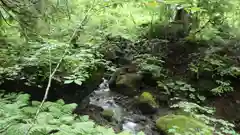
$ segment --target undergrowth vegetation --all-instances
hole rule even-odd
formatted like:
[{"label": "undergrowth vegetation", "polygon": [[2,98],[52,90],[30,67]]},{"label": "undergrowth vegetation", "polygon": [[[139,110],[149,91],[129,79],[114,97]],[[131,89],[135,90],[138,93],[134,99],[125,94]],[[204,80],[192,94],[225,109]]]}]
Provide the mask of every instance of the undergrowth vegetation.
[{"label": "undergrowth vegetation", "polygon": [[[38,6],[21,11],[21,6],[15,5],[16,11],[11,8],[6,7],[1,9],[2,18],[1,29],[2,43],[1,51],[2,75],[9,75],[10,79],[20,73],[24,73],[24,68],[37,67],[39,72],[26,78],[30,80],[36,76],[41,76],[44,78],[48,76],[48,70],[49,60],[54,66],[61,57],[66,48],[72,48],[72,46],[77,46],[78,50],[68,50],[68,57],[64,58],[64,64],[69,66],[60,68],[60,72],[64,72],[67,78],[66,82],[72,82],[69,80],[77,80],[78,84],[90,76],[90,72],[100,63],[104,61],[98,51],[99,46],[97,44],[101,43],[104,36],[109,34],[116,35],[120,35],[131,40],[135,40],[147,30],[155,30],[153,25],[156,21],[164,24],[167,22],[172,21],[174,12],[173,8],[173,4],[180,4],[188,10],[192,12],[193,18],[197,18],[198,23],[192,25],[199,24],[198,29],[193,29],[189,39],[200,37],[202,41],[206,37],[210,40],[215,37],[221,41],[227,37],[221,36],[221,30],[227,25],[223,32],[228,31],[228,35],[239,35],[234,31],[240,23],[236,21],[239,3],[235,2],[223,1],[219,5],[217,2],[209,3],[212,7],[206,6],[204,2],[172,1],[161,2],[149,1],[103,1],[95,0],[90,2],[86,1],[57,1],[38,2]],[[33,22],[27,20],[32,16],[24,17],[17,14],[21,12],[32,12],[36,17]],[[28,6],[31,2],[26,1],[22,6]],[[142,27],[141,24],[147,24],[147,27]],[[80,59],[82,62],[74,63]],[[204,25],[209,20],[211,23]],[[218,16],[224,12],[224,16]],[[7,3],[3,1],[2,4]],[[195,32],[200,30],[202,32]],[[220,22],[221,19],[225,19]],[[35,23],[37,25],[31,25]],[[209,30],[210,28],[215,30]],[[1,77],[6,78],[6,76]]]},{"label": "undergrowth vegetation", "polygon": [[[1,98],[0,107],[0,135],[22,135],[26,134],[33,135],[67,135],[65,134],[74,135],[98,135],[102,134],[111,135],[115,135],[114,130],[110,128],[99,126],[90,120],[88,116],[79,116],[71,112],[78,106],[74,103],[70,104],[65,104],[63,100],[59,99],[58,101],[54,102],[45,102],[41,109],[41,111],[36,117],[36,113],[40,104],[42,104],[38,101],[30,101],[30,95],[26,94],[18,94],[14,93],[4,94],[2,90],[0,94]],[[131,135],[127,132],[121,132],[123,133],[118,133],[118,135]],[[137,134],[142,135],[142,133]]]},{"label": "undergrowth vegetation", "polygon": [[[80,0],[76,1],[64,0],[27,0],[23,1],[17,0],[0,0],[0,87],[8,81],[24,83],[28,86],[35,86],[43,88],[47,83],[46,94],[42,103],[38,101],[30,101],[30,95],[13,93],[9,94],[0,93],[0,134],[7,135],[21,135],[25,134],[34,135],[63,135],[67,134],[74,135],[93,135],[104,134],[115,135],[114,131],[110,128],[99,126],[86,116],[71,114],[78,104],[65,104],[62,99],[55,102],[45,102],[51,84],[51,80],[65,86],[75,84],[80,87],[89,79],[93,77],[94,73],[107,72],[112,73],[117,68],[132,64],[136,65],[140,73],[148,75],[146,80],[150,82],[159,94],[164,94],[171,98],[167,102],[173,104],[172,107],[184,114],[195,118],[211,127],[214,133],[221,135],[226,134],[237,135],[235,125],[239,125],[240,118],[231,123],[221,119],[215,118],[215,112],[206,106],[216,98],[223,98],[239,93],[240,63],[240,41],[240,2],[236,0],[216,0],[212,1],[204,0],[106,0]],[[235,105],[240,105],[240,100],[237,95],[232,99]],[[177,127],[173,127],[169,132],[176,134]],[[78,91],[92,91],[83,88]]]}]

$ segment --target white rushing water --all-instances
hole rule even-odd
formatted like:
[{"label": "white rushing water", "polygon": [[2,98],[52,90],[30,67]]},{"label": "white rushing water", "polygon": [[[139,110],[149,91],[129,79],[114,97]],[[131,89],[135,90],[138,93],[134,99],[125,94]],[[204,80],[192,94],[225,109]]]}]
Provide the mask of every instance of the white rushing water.
[{"label": "white rushing water", "polygon": [[[109,87],[107,82],[108,82],[107,80],[103,78],[103,82],[100,84],[98,89],[93,92],[91,97],[90,98],[90,104],[92,104],[103,108],[104,109],[112,109],[114,112],[114,116],[113,116],[117,121],[121,121],[123,118],[124,116],[122,115],[127,113],[124,113],[124,108],[116,103],[114,100],[114,98],[116,95],[116,93],[110,91]],[[135,123],[130,121],[124,121],[122,125],[122,129],[131,133],[134,135],[138,132],[136,130],[138,126],[139,125]]]}]

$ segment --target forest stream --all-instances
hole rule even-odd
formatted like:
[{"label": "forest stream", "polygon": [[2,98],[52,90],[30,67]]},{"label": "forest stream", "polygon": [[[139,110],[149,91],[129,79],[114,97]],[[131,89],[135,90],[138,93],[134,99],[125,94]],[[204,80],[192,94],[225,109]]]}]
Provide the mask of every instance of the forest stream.
[{"label": "forest stream", "polygon": [[240,135],[240,16],[240,0],[221,0],[209,1],[197,0],[193,1],[183,0],[78,0],[0,0],[0,131],[0,135]]},{"label": "forest stream", "polygon": [[[159,109],[157,113],[153,115],[144,115],[136,108],[134,108],[134,98],[127,97],[112,91],[110,91],[108,84],[106,79],[103,78],[103,81],[96,90],[91,93],[87,98],[83,100],[82,104],[86,104],[87,101],[88,106],[85,107],[80,111],[84,114],[90,115],[91,118],[103,125],[111,125],[116,132],[123,131],[128,131],[135,135],[142,130],[145,134],[150,135],[159,135],[159,132],[158,132],[154,121],[156,120],[157,116],[167,114],[171,111],[167,108],[163,108]],[[113,117],[110,119],[106,118],[102,118],[102,115],[99,115],[101,110],[109,110],[113,112],[114,112]],[[98,109],[99,107],[99,111],[95,111]]]}]

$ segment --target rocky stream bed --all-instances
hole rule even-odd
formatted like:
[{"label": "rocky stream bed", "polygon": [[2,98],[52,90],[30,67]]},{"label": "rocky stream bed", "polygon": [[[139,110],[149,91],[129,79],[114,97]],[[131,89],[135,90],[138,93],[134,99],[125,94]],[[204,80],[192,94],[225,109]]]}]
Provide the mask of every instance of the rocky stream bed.
[{"label": "rocky stream bed", "polygon": [[145,134],[150,135],[159,135],[160,133],[157,129],[155,125],[155,122],[159,116],[163,116],[172,112],[168,108],[163,106],[156,110],[156,112],[151,114],[152,113],[146,113],[146,108],[140,108],[143,106],[136,106],[136,98],[137,97],[133,98],[126,96],[120,94],[110,90],[107,83],[107,80],[103,79],[105,80],[100,84],[98,89],[92,92],[88,97],[83,100],[82,105],[83,106],[85,106],[78,111],[82,113],[80,114],[85,114],[90,115],[90,117],[100,124],[105,125],[112,126],[116,132],[118,132],[122,130],[128,130],[134,135],[138,132],[143,131]]}]

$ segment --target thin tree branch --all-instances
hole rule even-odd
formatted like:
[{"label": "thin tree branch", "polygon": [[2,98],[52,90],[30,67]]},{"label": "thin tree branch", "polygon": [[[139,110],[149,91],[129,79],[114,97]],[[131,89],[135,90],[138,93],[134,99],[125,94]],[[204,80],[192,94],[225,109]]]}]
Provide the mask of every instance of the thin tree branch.
[{"label": "thin tree branch", "polygon": [[[51,65],[51,60],[50,58],[50,63],[49,67],[50,73],[48,81],[47,88],[46,88],[44,96],[42,101],[38,108],[34,118],[34,122],[36,121],[37,117],[41,110],[43,105],[45,102],[48,96],[49,91],[51,86],[51,83],[52,79],[56,72],[62,62],[68,51],[68,46],[65,50],[64,54],[62,56],[57,65],[51,74],[52,67],[51,69],[51,67],[52,63]],[[30,131],[34,125],[32,125],[27,131],[25,135],[28,135]]]},{"label": "thin tree branch", "polygon": [[[49,78],[46,90],[45,91],[44,97],[40,105],[39,106],[34,118],[34,122],[36,121],[37,117],[40,112],[42,107],[46,100],[48,96],[49,91],[51,86],[51,83],[52,79],[56,72],[62,62],[68,51],[69,46],[68,46],[65,50],[64,53],[59,61],[57,65],[51,74],[52,67],[51,69],[51,62],[49,66],[50,72]],[[34,124],[27,130],[27,131],[25,135],[28,135],[31,129],[33,128]],[[68,42],[69,45],[71,44],[71,38]],[[71,37],[73,37],[75,33],[73,33]]]},{"label": "thin tree branch", "polygon": [[[46,88],[44,96],[42,101],[38,108],[34,118],[34,123],[36,122],[37,117],[40,112],[42,107],[46,100],[48,96],[49,91],[51,86],[51,83],[52,79],[56,72],[62,62],[68,51],[69,46],[68,46],[65,50],[65,51],[52,73],[51,72],[52,68],[51,67],[51,58],[50,61],[49,67],[50,73],[48,81],[47,88]],[[85,24],[89,16],[90,16],[89,13],[93,8],[94,3],[91,7],[87,12],[87,14],[82,21],[80,25],[73,33],[69,41],[68,42],[69,45],[71,44],[73,39],[77,34],[77,33],[81,32],[78,30],[81,29]],[[28,135],[31,129],[32,129],[34,125],[33,123],[32,125],[27,131],[25,135]],[[95,0],[94,0],[93,4],[94,2],[95,4]]]},{"label": "thin tree branch", "polygon": [[62,62],[62,61],[64,58],[67,52],[67,49],[65,49],[65,51],[58,63],[53,72],[51,74],[51,61],[50,63],[50,67],[49,65],[50,71],[50,73],[47,87],[45,93],[44,97],[39,107],[38,108],[38,109],[35,115],[35,120],[37,118],[38,114],[39,114],[42,107],[48,96],[49,90],[51,86],[51,83],[52,79],[56,72]]}]

